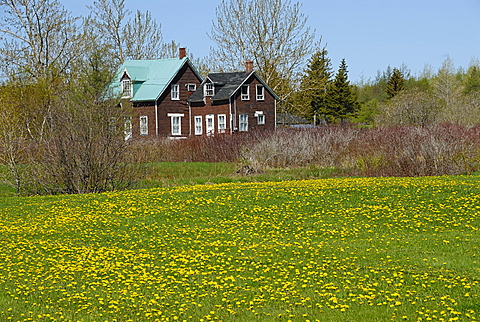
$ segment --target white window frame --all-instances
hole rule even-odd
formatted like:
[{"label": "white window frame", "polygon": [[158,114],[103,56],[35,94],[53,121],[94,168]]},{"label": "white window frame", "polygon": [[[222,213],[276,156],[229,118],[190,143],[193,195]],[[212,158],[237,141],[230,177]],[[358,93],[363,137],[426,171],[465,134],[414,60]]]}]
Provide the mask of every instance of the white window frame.
[{"label": "white window frame", "polygon": [[187,86],[187,91],[192,92],[196,91],[196,84],[192,83],[189,83],[185,85]]},{"label": "white window frame", "polygon": [[196,116],[194,117],[195,135],[202,135],[203,133],[203,123],[202,116]]},{"label": "white window frame", "polygon": [[172,84],[171,87],[171,100],[180,100],[180,88],[179,84]]},{"label": "white window frame", "polygon": [[125,117],[124,128],[125,141],[131,139],[133,134],[132,123],[132,117]]},{"label": "white window frame", "polygon": [[133,84],[130,78],[125,78],[121,80],[122,98],[129,98],[133,97]]},{"label": "white window frame", "polygon": [[[215,130],[214,114],[209,114],[205,116],[206,128],[206,134],[209,135],[213,135]],[[208,123],[211,121],[211,124]]]},{"label": "white window frame", "polygon": [[256,100],[259,101],[264,101],[265,99],[265,89],[263,85],[261,84],[257,84],[256,87]]},{"label": "white window frame", "polygon": [[260,125],[264,125],[265,123],[265,116],[263,112],[264,111],[256,111],[255,113],[255,117],[257,117],[257,124]]},{"label": "white window frame", "polygon": [[182,113],[168,113],[167,116],[171,118],[171,135],[174,136],[178,136],[182,135],[181,129],[182,127],[182,117],[184,117],[184,114]]},{"label": "white window frame", "polygon": [[212,83],[205,83],[204,86],[204,96],[210,96],[210,97],[214,96],[215,91],[214,84]]},{"label": "white window frame", "polygon": [[226,129],[226,114],[218,114],[217,118],[218,120],[217,124],[218,128],[218,132],[221,133],[225,133]]},{"label": "white window frame", "polygon": [[242,132],[247,132],[248,130],[248,114],[239,114],[239,131]]},{"label": "white window frame", "polygon": [[[250,96],[249,91],[250,86],[248,85],[242,85],[241,90],[241,99],[242,101],[246,101],[250,100]],[[244,89],[246,89],[246,93],[244,93]]]},{"label": "white window frame", "polygon": [[144,136],[148,135],[148,116],[144,115],[143,115],[139,117],[140,129],[140,135]]}]

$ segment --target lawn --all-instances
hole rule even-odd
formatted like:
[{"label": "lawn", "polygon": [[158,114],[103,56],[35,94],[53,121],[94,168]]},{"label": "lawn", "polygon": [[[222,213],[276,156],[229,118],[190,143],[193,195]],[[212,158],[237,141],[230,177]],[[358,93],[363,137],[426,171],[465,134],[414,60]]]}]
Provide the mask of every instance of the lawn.
[{"label": "lawn", "polygon": [[415,178],[351,178],[253,183],[235,183],[157,188],[92,195],[34,197],[10,197],[0,199],[0,321],[275,321],[480,321],[480,176],[448,176]]}]

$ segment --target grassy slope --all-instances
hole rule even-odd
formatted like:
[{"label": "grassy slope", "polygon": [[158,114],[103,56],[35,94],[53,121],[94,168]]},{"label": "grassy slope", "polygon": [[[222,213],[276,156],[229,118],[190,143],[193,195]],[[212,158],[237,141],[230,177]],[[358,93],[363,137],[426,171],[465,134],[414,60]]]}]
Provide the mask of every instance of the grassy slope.
[{"label": "grassy slope", "polygon": [[94,195],[17,198],[3,198],[0,203],[0,320],[32,320],[126,321],[167,320],[177,317],[181,320],[267,321],[277,319],[335,321],[436,320],[480,320],[479,252],[480,238],[480,188],[478,176],[465,177],[399,178],[364,178],[229,184],[166,188]]}]

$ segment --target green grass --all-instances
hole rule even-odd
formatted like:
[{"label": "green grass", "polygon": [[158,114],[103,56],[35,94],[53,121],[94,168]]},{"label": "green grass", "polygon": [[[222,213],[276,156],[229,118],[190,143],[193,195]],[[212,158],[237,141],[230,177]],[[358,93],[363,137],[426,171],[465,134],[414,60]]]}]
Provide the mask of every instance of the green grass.
[{"label": "green grass", "polygon": [[[237,173],[240,168],[239,164],[231,163],[182,162],[184,163],[164,162],[157,163],[148,163],[142,165],[144,175],[139,181],[134,184],[134,189],[144,189],[162,187],[169,187],[185,185],[194,185],[213,184],[237,182],[254,182],[277,181],[325,178],[334,173],[334,169],[312,166],[303,168],[281,169],[269,169],[259,173],[255,173],[247,176]],[[15,196],[15,190],[11,186],[4,182],[0,182],[0,198]],[[0,166],[0,178],[9,177],[5,167]]]},{"label": "green grass", "polygon": [[[192,321],[308,321],[475,321],[480,319],[480,185],[478,176],[403,178],[352,178],[253,183],[235,183],[159,188],[92,195],[1,198],[0,205],[0,321]],[[182,173],[171,170],[172,180]]]}]

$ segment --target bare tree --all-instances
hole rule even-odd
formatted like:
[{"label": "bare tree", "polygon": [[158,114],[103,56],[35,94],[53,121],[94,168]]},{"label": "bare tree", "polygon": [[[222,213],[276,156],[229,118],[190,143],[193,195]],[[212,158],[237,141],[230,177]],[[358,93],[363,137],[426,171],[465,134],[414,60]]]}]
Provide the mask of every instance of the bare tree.
[{"label": "bare tree", "polygon": [[0,22],[0,37],[1,41],[0,52],[0,66],[5,76],[15,76],[34,78],[44,77],[49,74],[62,74],[67,71],[72,61],[78,54],[80,36],[77,32],[76,19],[69,14],[57,0],[1,0],[0,9],[5,12]]},{"label": "bare tree", "polygon": [[223,0],[216,10],[216,20],[213,24],[209,37],[216,43],[216,47],[212,49],[212,56],[223,70],[243,70],[245,60],[253,60],[258,73],[277,94],[284,100],[288,99],[305,63],[310,56],[317,48],[318,44],[315,40],[315,31],[307,27],[307,17],[301,11],[301,3],[292,4],[290,0]]},{"label": "bare tree", "polygon": [[86,20],[86,26],[90,29],[92,34],[97,36],[96,43],[103,43],[106,47],[110,49],[114,61],[117,66],[129,59],[155,59],[171,57],[172,52],[178,53],[178,45],[174,42],[167,44],[163,43],[163,37],[161,31],[161,25],[154,20],[150,12],[143,13],[138,10],[132,18],[131,11],[125,8],[124,0],[95,0],[93,6],[89,7],[91,11],[90,15]]},{"label": "bare tree", "polygon": [[107,85],[111,82],[113,75],[108,67],[103,64],[103,55],[100,51],[85,60],[82,77],[72,78],[69,90],[64,92],[55,105],[55,112],[51,116],[52,130],[49,140],[40,145],[38,160],[36,164],[35,183],[31,188],[34,193],[80,193],[99,192],[127,187],[134,172],[129,171],[130,165],[125,162],[128,143],[125,139],[125,125],[131,116],[131,111],[125,107],[120,107],[119,98],[108,96],[106,92]]}]

